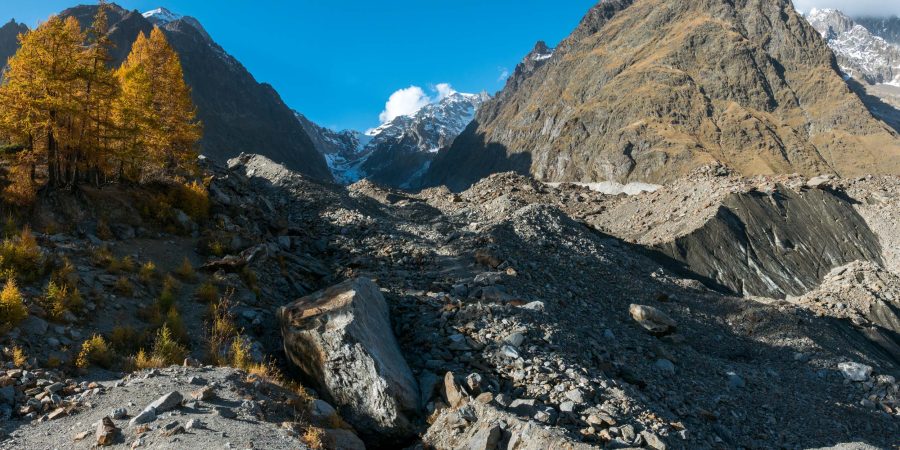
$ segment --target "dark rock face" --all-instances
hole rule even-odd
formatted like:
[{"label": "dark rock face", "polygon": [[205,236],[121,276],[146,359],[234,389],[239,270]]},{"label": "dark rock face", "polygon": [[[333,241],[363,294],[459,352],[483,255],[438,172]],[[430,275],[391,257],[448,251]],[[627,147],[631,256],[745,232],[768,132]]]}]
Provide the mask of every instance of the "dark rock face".
[{"label": "dark rock face", "polygon": [[876,236],[849,202],[827,191],[814,189],[799,192],[779,186],[771,195],[755,192],[733,194],[722,203],[717,213],[703,226],[680,238],[655,246],[661,252],[683,263],[692,271],[722,284],[738,294],[783,298],[787,295],[802,295],[817,287],[825,275],[835,268],[858,260],[882,263],[881,246]]},{"label": "dark rock face", "polygon": [[12,20],[1,27],[0,28],[0,68],[5,67],[8,59],[14,54],[18,48],[18,35],[27,31],[29,29],[26,25],[18,23]]},{"label": "dark rock face", "polygon": [[700,1],[622,0],[601,2],[590,11],[570,37],[563,41],[549,58],[536,61],[539,45],[516,70],[503,91],[479,111],[473,124],[449,148],[438,155],[425,179],[427,185],[445,184],[458,191],[491,171],[514,170],[548,181],[670,181],[712,160],[723,161],[744,174],[799,173],[810,174],[833,172],[845,175],[900,172],[900,140],[892,129],[874,117],[841,78],[835,59],[816,31],[784,0]]},{"label": "dark rock face", "polygon": [[[287,106],[272,87],[264,83],[258,83],[244,67],[212,40],[197,20],[189,17],[180,17],[171,21],[150,21],[139,13],[113,5],[110,14],[110,36],[115,45],[112,55],[114,64],[119,65],[127,56],[133,42],[140,32],[149,33],[155,25],[161,27],[172,46],[180,56],[186,80],[191,88],[199,119],[203,122],[204,133],[200,145],[204,155],[222,163],[244,152],[262,154],[294,170],[321,180],[332,180],[324,160]],[[90,26],[96,11],[97,6],[79,6],[62,11],[61,16],[75,16],[83,26]]]}]

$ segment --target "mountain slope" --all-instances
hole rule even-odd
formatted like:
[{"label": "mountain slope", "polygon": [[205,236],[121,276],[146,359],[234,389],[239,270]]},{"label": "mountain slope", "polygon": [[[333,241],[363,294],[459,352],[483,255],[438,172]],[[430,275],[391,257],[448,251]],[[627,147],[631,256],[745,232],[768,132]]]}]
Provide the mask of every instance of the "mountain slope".
[{"label": "mountain slope", "polygon": [[[118,65],[126,58],[133,42],[140,32],[148,33],[155,26],[159,26],[181,58],[186,80],[191,88],[199,119],[203,122],[204,132],[200,145],[204,155],[222,163],[244,151],[262,154],[295,170],[318,179],[328,180],[332,179],[324,160],[295,118],[293,112],[270,85],[258,82],[240,63],[215,43],[196,19],[176,15],[162,8],[147,13],[147,17],[136,11],[128,11],[113,4],[109,14],[110,28],[109,35],[115,46],[112,52],[113,64]],[[97,9],[95,5],[82,5],[62,11],[61,16],[73,16],[85,27],[91,24]],[[0,49],[7,42],[0,33]]]},{"label": "mountain slope", "polygon": [[352,183],[366,178],[384,185],[404,188],[417,185],[439,149],[449,145],[466,127],[472,120],[477,110],[489,97],[486,93],[472,94],[454,92],[436,102],[425,106],[411,115],[399,116],[364,134],[353,130],[335,131],[319,126],[298,113],[298,119],[312,139],[320,153],[324,155],[335,178],[341,183]]},{"label": "mountain slope", "polygon": [[632,181],[665,182],[688,173],[691,169],[714,160],[723,161],[745,174],[835,172],[845,176],[870,172],[900,172],[900,141],[894,131],[870,114],[858,96],[851,92],[839,75],[833,54],[787,0],[706,0],[683,2],[656,0],[608,0],[597,4],[548,59],[539,59],[534,51],[519,67],[502,92],[482,108],[472,125],[444,152],[437,157],[425,179],[427,185],[445,184],[458,191],[491,172],[514,170],[548,181]]}]

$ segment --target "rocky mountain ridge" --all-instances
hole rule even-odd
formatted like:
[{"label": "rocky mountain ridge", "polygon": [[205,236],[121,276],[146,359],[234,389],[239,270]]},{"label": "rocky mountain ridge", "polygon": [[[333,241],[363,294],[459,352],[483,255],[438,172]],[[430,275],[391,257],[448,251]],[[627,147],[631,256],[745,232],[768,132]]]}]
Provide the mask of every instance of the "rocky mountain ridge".
[{"label": "rocky mountain ridge", "polygon": [[724,162],[744,174],[789,173],[798,172],[810,175],[829,172],[849,175],[900,171],[900,140],[894,130],[869,112],[861,99],[847,88],[826,45],[787,0],[740,3],[711,0],[696,2],[665,2],[657,0],[604,1],[592,8],[572,34],[558,46],[552,56],[533,68],[528,57],[500,94],[481,109],[473,125],[436,158],[426,178],[429,185],[445,184],[458,191],[492,172],[512,170],[546,181],[640,181],[656,183],[677,179],[698,166],[714,161]]},{"label": "rocky mountain ridge", "polygon": [[834,9],[813,9],[806,17],[810,24],[818,30],[838,58],[842,70],[850,76],[857,77],[870,84],[889,84],[900,87],[900,46],[890,43],[884,39],[873,34],[862,25],[858,24],[850,17]]},{"label": "rocky mountain ridge", "polygon": [[863,26],[872,33],[884,39],[888,42],[896,45],[900,45],[900,17],[895,16],[889,17],[883,17],[866,16],[855,18],[856,22]]},{"label": "rocky mountain ridge", "polygon": [[320,127],[298,113],[299,119],[316,144],[316,148],[324,155],[336,180],[342,183],[349,184],[365,178],[389,186],[408,188],[419,185],[419,181],[439,149],[449,145],[470,123],[478,109],[489,97],[487,93],[473,94],[453,92],[443,98],[424,107],[409,115],[402,115],[364,133],[350,130],[336,131]]}]

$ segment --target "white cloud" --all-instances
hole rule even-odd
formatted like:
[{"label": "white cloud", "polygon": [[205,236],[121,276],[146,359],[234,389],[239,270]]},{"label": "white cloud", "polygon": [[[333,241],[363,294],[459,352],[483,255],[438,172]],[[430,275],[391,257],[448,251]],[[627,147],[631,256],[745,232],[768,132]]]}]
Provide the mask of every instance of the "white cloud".
[{"label": "white cloud", "polygon": [[433,88],[438,94],[436,101],[440,101],[456,93],[457,91],[453,89],[449,83],[439,83]]},{"label": "white cloud", "polygon": [[389,98],[385,105],[385,110],[380,114],[379,118],[383,124],[388,122],[399,116],[410,115],[414,113],[431,102],[431,100],[419,86],[411,86],[409,87],[395,91]]},{"label": "white cloud", "polygon": [[807,14],[812,8],[830,8],[837,9],[851,16],[883,16],[900,15],[900,2],[892,0],[795,0],[794,4],[797,10]]},{"label": "white cloud", "polygon": [[497,81],[501,82],[506,80],[510,75],[509,69],[505,68],[499,68],[500,72],[499,76]]},{"label": "white cloud", "polygon": [[397,117],[411,115],[429,104],[438,102],[458,92],[448,83],[440,83],[430,87],[430,90],[436,95],[430,96],[419,86],[413,86],[395,91],[389,98],[385,105],[385,110],[378,116],[382,124],[390,121]]}]

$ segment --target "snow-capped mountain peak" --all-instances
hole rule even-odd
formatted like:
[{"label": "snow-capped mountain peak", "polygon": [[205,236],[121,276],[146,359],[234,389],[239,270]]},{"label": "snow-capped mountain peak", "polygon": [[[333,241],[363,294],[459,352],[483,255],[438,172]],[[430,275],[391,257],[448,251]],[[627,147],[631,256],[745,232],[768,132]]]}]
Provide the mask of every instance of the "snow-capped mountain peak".
[{"label": "snow-capped mountain peak", "polygon": [[409,186],[412,181],[423,173],[439,149],[450,144],[454,138],[462,132],[474,118],[476,111],[490,97],[487,93],[473,94],[452,91],[410,114],[398,116],[389,121],[362,133],[347,130],[339,132],[320,127],[297,115],[329,163],[336,180],[346,183],[352,183],[364,178],[369,178],[382,183],[402,187]]},{"label": "snow-capped mountain peak", "polygon": [[871,33],[868,29],[858,24],[850,17],[836,9],[812,9],[806,19],[822,36],[836,55],[842,70],[849,76],[858,78],[870,84],[885,84],[900,85],[900,48]]},{"label": "snow-capped mountain peak", "polygon": [[180,20],[184,17],[169,10],[163,7],[161,7],[145,12],[141,15],[156,25],[164,25],[175,21]]}]

